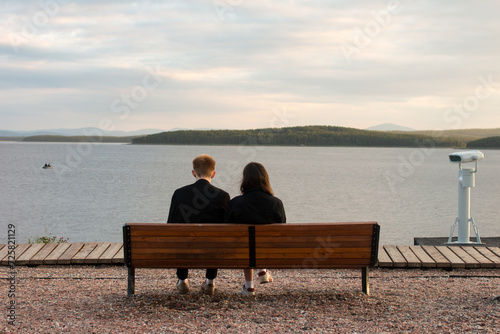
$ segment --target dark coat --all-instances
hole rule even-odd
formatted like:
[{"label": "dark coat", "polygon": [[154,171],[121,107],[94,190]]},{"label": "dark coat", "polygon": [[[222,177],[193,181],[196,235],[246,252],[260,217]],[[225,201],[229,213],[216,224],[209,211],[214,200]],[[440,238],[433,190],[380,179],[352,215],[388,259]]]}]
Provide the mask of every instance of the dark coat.
[{"label": "dark coat", "polygon": [[258,188],[248,190],[245,194],[233,198],[230,202],[223,221],[230,223],[259,224],[276,223],[286,223],[286,217],[284,207],[282,201],[278,198],[265,192]]},{"label": "dark coat", "polygon": [[222,223],[224,218],[224,214],[228,206],[230,198],[228,193],[214,186],[205,179],[199,179],[194,183],[178,189],[173,194],[167,223]]}]

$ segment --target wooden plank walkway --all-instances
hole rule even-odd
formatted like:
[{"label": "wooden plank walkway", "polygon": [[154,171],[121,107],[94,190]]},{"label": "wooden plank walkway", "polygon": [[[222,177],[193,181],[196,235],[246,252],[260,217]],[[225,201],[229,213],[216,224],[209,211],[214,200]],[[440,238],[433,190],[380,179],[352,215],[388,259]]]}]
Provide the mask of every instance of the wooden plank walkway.
[{"label": "wooden plank walkway", "polygon": [[[39,244],[20,244],[16,245],[15,257],[16,257],[15,265],[26,265],[30,266],[41,265],[101,264],[124,264],[123,248],[123,244],[106,242],[100,243],[90,242],[88,243],[57,243]],[[9,261],[5,245],[0,245],[0,265],[8,265]]]},{"label": "wooden plank walkway", "polygon": [[[418,246],[403,246],[385,245],[379,247],[378,262],[378,267],[383,268],[488,268],[500,268],[500,247],[468,246],[432,246],[428,245]],[[108,242],[99,243],[90,242],[88,243],[78,243],[24,244],[16,245],[16,258],[15,265],[26,265],[30,266],[43,265],[71,265],[124,264],[123,246],[121,242],[112,243]],[[5,266],[9,264],[6,245],[0,244],[0,264]]]}]

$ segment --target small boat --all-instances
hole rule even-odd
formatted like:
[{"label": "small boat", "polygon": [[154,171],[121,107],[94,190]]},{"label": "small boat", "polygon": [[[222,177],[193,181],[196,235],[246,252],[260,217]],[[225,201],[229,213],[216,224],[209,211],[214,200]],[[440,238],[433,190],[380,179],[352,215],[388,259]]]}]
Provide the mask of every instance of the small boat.
[{"label": "small boat", "polygon": [[46,164],[41,168],[46,169],[51,169],[52,167],[50,163],[48,164]]}]

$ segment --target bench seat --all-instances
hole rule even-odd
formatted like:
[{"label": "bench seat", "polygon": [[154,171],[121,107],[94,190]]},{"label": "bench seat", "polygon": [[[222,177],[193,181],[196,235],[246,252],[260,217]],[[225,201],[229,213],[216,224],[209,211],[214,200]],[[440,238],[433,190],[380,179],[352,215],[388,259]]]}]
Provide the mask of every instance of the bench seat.
[{"label": "bench seat", "polygon": [[252,225],[246,224],[172,224],[150,223],[128,223],[123,226],[125,264],[128,268],[128,295],[135,293],[135,268],[179,268],[200,269],[209,268],[232,269],[258,268],[281,269],[362,269],[362,292],[369,294],[368,269],[376,264],[380,229],[376,222],[351,222],[349,223],[317,223]]}]

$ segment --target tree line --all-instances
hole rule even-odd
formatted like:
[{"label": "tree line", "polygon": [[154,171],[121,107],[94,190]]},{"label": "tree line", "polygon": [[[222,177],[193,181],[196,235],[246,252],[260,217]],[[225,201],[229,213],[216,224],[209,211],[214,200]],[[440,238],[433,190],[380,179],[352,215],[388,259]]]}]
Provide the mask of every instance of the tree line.
[{"label": "tree line", "polygon": [[500,148],[500,136],[496,136],[492,137],[488,137],[473,141],[467,143],[467,147],[470,148]]},{"label": "tree line", "polygon": [[131,143],[136,136],[121,137],[109,136],[104,136],[96,138],[95,137],[79,136],[73,136],[51,135],[38,135],[34,136],[24,137],[23,141],[28,142],[92,142],[115,143]]},{"label": "tree line", "polygon": [[438,139],[428,136],[363,130],[345,127],[329,126],[296,126],[298,127],[274,128],[243,130],[183,130],[167,132],[139,137],[132,139],[132,144],[171,144],[206,145],[267,145],[300,146],[345,146],[390,147],[418,147],[432,145],[438,147],[464,147],[466,143],[457,139],[449,138],[442,138]]}]

